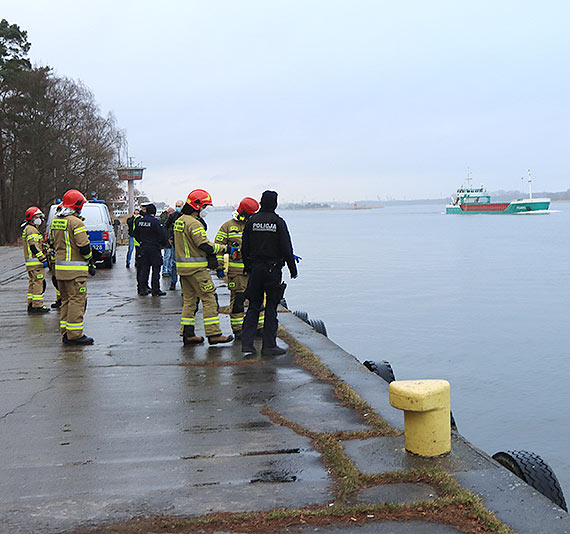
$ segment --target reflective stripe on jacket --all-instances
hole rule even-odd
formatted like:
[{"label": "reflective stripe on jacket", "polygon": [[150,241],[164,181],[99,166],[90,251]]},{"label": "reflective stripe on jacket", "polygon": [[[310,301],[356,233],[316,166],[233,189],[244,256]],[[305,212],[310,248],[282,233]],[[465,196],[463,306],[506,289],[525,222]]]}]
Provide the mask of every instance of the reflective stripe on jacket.
[{"label": "reflective stripe on jacket", "polygon": [[52,221],[50,229],[50,236],[55,252],[55,274],[57,279],[64,280],[70,280],[81,277],[86,277],[88,272],[88,263],[92,256],[91,251],[83,257],[79,249],[90,245],[87,231],[82,219],[76,215],[72,214],[65,217],[57,217]]},{"label": "reflective stripe on jacket", "polygon": [[[243,230],[245,227],[245,221],[237,221],[233,218],[223,223],[216,236],[215,243],[226,246],[236,246],[241,248]],[[235,259],[230,258],[228,272],[235,274],[242,274],[244,266],[243,262],[241,258],[241,253],[238,253],[238,257]],[[219,268],[223,268],[223,255],[217,256]]]},{"label": "reflective stripe on jacket", "polygon": [[[44,251],[43,237],[35,225],[31,224],[27,224],[24,229],[22,234],[23,240],[23,245],[25,260],[26,269],[34,269],[42,265],[46,258]],[[31,249],[31,245],[34,245],[37,250],[35,255]]]},{"label": "reflective stripe on jacket", "polygon": [[208,240],[205,228],[198,219],[198,213],[196,212],[190,215],[182,214],[174,223],[174,238],[176,258],[176,267],[179,275],[190,275],[208,267],[208,261],[205,252],[198,247],[203,244],[209,244],[213,249],[215,254],[221,252],[225,247],[212,243]]}]

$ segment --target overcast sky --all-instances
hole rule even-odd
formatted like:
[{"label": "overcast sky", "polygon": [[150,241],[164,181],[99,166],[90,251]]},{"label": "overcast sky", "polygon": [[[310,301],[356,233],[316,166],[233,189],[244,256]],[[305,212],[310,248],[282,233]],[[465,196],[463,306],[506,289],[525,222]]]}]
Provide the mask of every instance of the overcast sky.
[{"label": "overcast sky", "polygon": [[567,190],[570,186],[570,116],[569,109],[570,1],[432,0],[164,0],[158,1],[4,0],[0,15],[28,32],[33,63],[52,66],[58,74],[83,81],[93,92],[103,114],[111,111],[127,134],[130,154],[147,168],[141,188],[156,200],[172,202],[197,187],[208,189],[216,204],[234,204],[244,196],[258,197],[265,188],[277,189],[281,201],[298,201],[441,197],[454,193],[470,166],[475,184],[484,183],[490,190],[526,188],[519,178],[531,168],[534,190]]}]

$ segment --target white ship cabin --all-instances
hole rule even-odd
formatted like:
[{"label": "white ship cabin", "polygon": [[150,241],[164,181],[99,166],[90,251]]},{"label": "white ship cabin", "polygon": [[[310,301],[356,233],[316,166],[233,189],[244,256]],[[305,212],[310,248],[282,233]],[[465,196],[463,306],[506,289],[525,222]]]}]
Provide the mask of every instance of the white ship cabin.
[{"label": "white ship cabin", "polygon": [[485,190],[483,186],[476,188],[462,186],[456,190],[456,197],[453,204],[489,204],[491,200],[490,194]]}]

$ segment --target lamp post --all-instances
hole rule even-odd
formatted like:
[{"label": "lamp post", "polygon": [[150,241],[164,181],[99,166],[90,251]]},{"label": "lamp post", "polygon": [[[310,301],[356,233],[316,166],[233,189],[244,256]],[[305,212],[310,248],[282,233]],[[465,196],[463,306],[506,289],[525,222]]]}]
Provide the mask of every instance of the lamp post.
[{"label": "lamp post", "polygon": [[138,180],[142,180],[144,168],[142,167],[137,167],[132,165],[132,161],[131,159],[129,166],[117,168],[118,176],[120,180],[126,180],[128,185],[128,212],[129,216],[133,214],[134,210],[134,182]]}]

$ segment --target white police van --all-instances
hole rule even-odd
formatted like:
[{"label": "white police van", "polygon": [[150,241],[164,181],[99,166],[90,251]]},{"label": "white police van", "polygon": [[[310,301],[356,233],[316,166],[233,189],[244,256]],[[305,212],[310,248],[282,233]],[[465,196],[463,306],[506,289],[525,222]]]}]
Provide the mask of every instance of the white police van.
[{"label": "white police van", "polygon": [[[84,204],[80,214],[85,219],[84,223],[86,227],[92,249],[97,251],[101,254],[97,261],[102,262],[105,267],[112,267],[116,260],[116,236],[115,231],[108,207],[103,200],[98,200],[94,199],[88,201]],[[48,234],[51,226],[51,222],[54,218],[56,209],[58,204],[50,206],[46,227]]]}]

